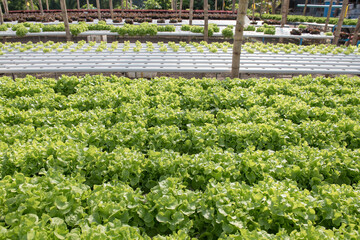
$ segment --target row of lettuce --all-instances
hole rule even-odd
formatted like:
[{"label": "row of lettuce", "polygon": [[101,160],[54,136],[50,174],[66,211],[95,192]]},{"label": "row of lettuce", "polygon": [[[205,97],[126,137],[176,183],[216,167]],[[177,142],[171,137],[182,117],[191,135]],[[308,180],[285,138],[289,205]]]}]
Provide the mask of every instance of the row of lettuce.
[{"label": "row of lettuce", "polygon": [[[0,55],[12,53],[24,53],[38,52],[49,53],[53,52],[56,53],[65,52],[69,53],[81,51],[84,52],[126,52],[130,51],[139,52],[152,52],[156,51],[165,52],[185,52],[226,53],[234,47],[228,42],[216,42],[208,43],[204,41],[198,42],[185,42],[181,41],[177,43],[171,41],[166,43],[162,42],[155,43],[147,41],[142,43],[138,40],[132,44],[128,40],[121,43],[117,41],[110,43],[103,42],[99,43],[93,41],[87,42],[82,40],[76,43],[71,41],[63,43],[59,42],[56,43],[52,41],[34,43],[30,41],[26,43],[14,42],[0,43]],[[301,46],[289,43],[285,44],[281,43],[275,44],[270,43],[264,44],[260,42],[247,42],[242,45],[242,50],[250,54],[255,53],[270,53],[303,54],[321,54],[325,55],[329,54],[336,55],[340,54],[349,55],[360,55],[360,48],[352,45],[346,46],[343,45],[339,46],[328,44],[307,45]]]},{"label": "row of lettuce", "polygon": [[[73,36],[77,36],[81,33],[88,31],[98,31],[103,30],[112,32],[117,33],[121,36],[143,36],[148,35],[152,36],[157,35],[158,32],[175,32],[176,28],[174,25],[164,25],[150,24],[147,22],[142,23],[138,25],[126,24],[122,27],[118,27],[113,25],[109,25],[104,21],[100,21],[96,24],[88,24],[84,22],[77,24],[70,24],[70,31]],[[0,31],[6,31],[10,29],[15,32],[17,37],[25,37],[28,33],[51,32],[65,32],[65,27],[63,23],[57,24],[51,24],[45,25],[41,23],[34,23],[26,22],[26,23],[13,24],[7,23],[0,25]],[[189,31],[193,33],[204,33],[204,27],[198,26],[182,25],[181,30],[184,31]],[[208,33],[209,36],[213,36],[214,33],[220,31],[219,27],[215,23],[209,24]],[[226,30],[223,34],[224,37],[229,38],[233,38],[233,33],[232,26],[230,26],[225,29],[231,29],[231,34]]]},{"label": "row of lettuce", "polygon": [[334,78],[303,76],[287,79],[226,79],[222,81],[211,79],[158,78],[151,80],[96,75],[80,77],[63,76],[58,79],[27,77],[22,79],[0,78],[0,234],[1,239],[75,239],[79,238],[160,239],[218,238],[223,239],[299,239],[356,238],[360,233],[358,207],[360,203],[360,150],[360,78],[343,76]]}]

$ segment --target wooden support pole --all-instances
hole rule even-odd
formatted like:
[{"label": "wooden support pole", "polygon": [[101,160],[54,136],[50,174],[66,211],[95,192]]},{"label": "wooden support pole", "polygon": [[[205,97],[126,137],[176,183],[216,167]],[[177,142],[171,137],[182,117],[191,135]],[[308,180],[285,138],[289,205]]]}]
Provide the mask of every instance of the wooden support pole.
[{"label": "wooden support pole", "polygon": [[327,32],[327,30],[328,26],[331,13],[332,9],[333,1],[335,0],[330,0],[330,4],[328,9],[327,16],[324,28],[324,31]]},{"label": "wooden support pole", "polygon": [[182,10],[183,4],[183,0],[180,0],[179,11],[179,19],[183,18],[182,17]]},{"label": "wooden support pole", "polygon": [[305,5],[303,11],[303,17],[304,15],[305,17],[307,8],[308,0],[306,0],[305,3]]},{"label": "wooden support pole", "polygon": [[194,0],[190,0],[190,4],[189,17],[189,25],[192,25],[193,15]]},{"label": "wooden support pole", "polygon": [[360,27],[360,15],[358,18],[357,26],[356,24],[355,30],[353,35],[352,44],[352,45],[356,45],[358,40],[358,38]]},{"label": "wooden support pole", "polygon": [[208,42],[208,0],[204,0],[204,41]]},{"label": "wooden support pole", "polygon": [[61,9],[62,11],[62,15],[65,27],[66,35],[66,40],[69,41],[71,40],[71,35],[69,25],[67,10],[66,4],[65,0],[60,0]]},{"label": "wooden support pole", "polygon": [[35,10],[33,0],[30,0],[31,8],[33,10]]},{"label": "wooden support pole", "polygon": [[109,0],[109,5],[110,11],[111,19],[114,20],[114,16],[113,5],[113,0]]},{"label": "wooden support pole", "polygon": [[239,77],[240,67],[240,63],[241,47],[243,39],[243,34],[245,23],[245,18],[247,13],[248,5],[248,0],[239,0],[239,8],[237,14],[237,18],[236,23],[234,40],[233,47],[232,63],[231,78],[235,78]]},{"label": "wooden support pole", "polygon": [[282,9],[281,7],[282,13],[281,24],[281,28],[283,28],[287,21],[287,15],[289,7],[289,2],[291,1],[287,0],[283,0],[282,5]]},{"label": "wooden support pole", "polygon": [[3,24],[4,22],[3,14],[2,11],[2,7],[0,3],[0,24]]},{"label": "wooden support pole", "polygon": [[43,1],[39,0],[39,6],[40,12],[43,16],[44,12],[43,9],[42,2]]},{"label": "wooden support pole", "polygon": [[98,17],[99,22],[101,19],[101,12],[100,1],[98,0],[96,0],[97,9]]},{"label": "wooden support pole", "polygon": [[342,26],[345,16],[345,15],[347,8],[349,0],[343,0],[342,8],[341,11],[337,25],[334,35],[334,44],[337,45],[339,40]]}]

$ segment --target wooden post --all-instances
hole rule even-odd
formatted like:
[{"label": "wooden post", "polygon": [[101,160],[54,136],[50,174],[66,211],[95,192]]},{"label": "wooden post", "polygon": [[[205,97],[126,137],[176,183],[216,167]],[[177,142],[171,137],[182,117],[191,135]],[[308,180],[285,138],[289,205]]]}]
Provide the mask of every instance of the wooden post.
[{"label": "wooden post", "polygon": [[43,16],[44,13],[42,3],[42,2],[43,1],[39,0],[39,4],[40,12]]},{"label": "wooden post", "polygon": [[90,8],[89,0],[86,0],[87,4],[87,10],[91,9]]},{"label": "wooden post", "polygon": [[1,3],[0,6],[0,24],[3,24],[4,22],[4,20],[2,10]]},{"label": "wooden post", "polygon": [[70,31],[68,18],[67,9],[65,0],[60,0],[61,9],[62,11],[62,15],[65,27],[66,35],[66,40],[69,41],[71,40],[71,36]]},{"label": "wooden post", "polygon": [[[339,9],[337,8],[335,8],[334,13],[334,17],[337,17],[338,15],[338,13]],[[340,4],[340,0],[336,0],[336,3],[334,4],[339,5]]]},{"label": "wooden post", "polygon": [[189,17],[189,25],[192,25],[193,15],[194,0],[190,0],[190,4]]},{"label": "wooden post", "polygon": [[282,9],[281,7],[282,13],[281,24],[281,28],[283,28],[287,21],[287,15],[289,7],[289,0],[283,0]]},{"label": "wooden post", "polygon": [[208,0],[204,0],[204,41],[208,42]]},{"label": "wooden post", "polygon": [[271,5],[271,14],[275,14],[276,12],[276,0],[272,0],[271,3],[272,7]]},{"label": "wooden post", "polygon": [[331,13],[332,9],[333,1],[335,0],[330,0],[330,4],[328,9],[327,16],[324,28],[324,31],[327,32],[327,30],[328,26]]},{"label": "wooden post", "polygon": [[49,0],[46,0],[46,8],[48,12],[49,10]]},{"label": "wooden post", "polygon": [[252,0],[252,21],[254,21],[255,15],[255,0]]},{"label": "wooden post", "polygon": [[180,0],[179,11],[179,16],[180,20],[182,17],[182,10],[183,4],[183,0]]},{"label": "wooden post", "polygon": [[245,22],[246,13],[247,13],[248,4],[248,0],[239,0],[239,8],[237,14],[237,18],[236,23],[234,40],[233,47],[232,63],[231,78],[235,78],[239,77],[240,67],[240,63],[241,47],[243,39],[243,34]]},{"label": "wooden post", "polygon": [[77,0],[77,9],[80,10],[80,0]]},{"label": "wooden post", "polygon": [[337,25],[334,36],[334,44],[337,45],[340,37],[340,34],[342,26],[345,16],[345,15],[349,0],[343,0],[342,8],[341,11]]},{"label": "wooden post", "polygon": [[4,13],[7,14],[9,13],[7,0],[2,0],[2,1],[4,8]]},{"label": "wooden post", "polygon": [[260,3],[260,10],[259,8],[260,20],[262,16],[262,13],[263,1],[261,0]]},{"label": "wooden post", "polygon": [[33,11],[34,9],[34,5],[33,0],[30,0],[31,8]]},{"label": "wooden post", "polygon": [[125,0],[125,9],[128,9],[128,0]]},{"label": "wooden post", "polygon": [[308,0],[306,0],[305,3],[305,5],[303,11],[303,17],[304,15],[305,17],[307,8]]},{"label": "wooden post", "polygon": [[101,19],[101,12],[100,1],[98,0],[96,0],[97,9],[98,17],[99,22]]},{"label": "wooden post", "polygon": [[113,0],[109,0],[109,5],[111,17],[112,20],[114,20],[113,4]]},{"label": "wooden post", "polygon": [[352,44],[353,45],[357,45],[358,38],[360,27],[360,15],[358,18],[357,26],[356,24],[355,30],[353,35]]},{"label": "wooden post", "polygon": [[217,9],[217,0],[215,0],[214,10],[216,11]]},{"label": "wooden post", "polygon": [[132,0],[129,0],[130,2],[129,1],[130,9],[132,9]]}]

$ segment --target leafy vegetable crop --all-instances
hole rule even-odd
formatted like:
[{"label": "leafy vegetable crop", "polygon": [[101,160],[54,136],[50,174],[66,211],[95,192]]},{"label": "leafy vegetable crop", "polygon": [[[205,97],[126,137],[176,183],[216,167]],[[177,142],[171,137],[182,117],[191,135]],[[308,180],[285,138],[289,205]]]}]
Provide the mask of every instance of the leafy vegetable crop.
[{"label": "leafy vegetable crop", "polygon": [[[334,78],[301,76],[290,79],[226,79],[222,81],[211,79],[156,78],[151,80],[97,75],[87,77],[62,76],[57,80],[50,78],[38,79],[32,76],[21,79],[0,77],[0,239],[265,239],[355,239],[359,236],[360,174],[360,78],[344,76]],[[203,43],[192,43],[192,47],[211,48],[221,43]],[[175,50],[179,45],[171,42],[166,46]],[[153,44],[147,41],[146,48],[153,48]],[[111,47],[116,50],[119,46],[116,41]],[[53,49],[49,43],[44,49]],[[67,48],[70,44],[54,48]],[[137,42],[135,46],[141,48],[141,43]],[[181,42],[182,47],[189,47]]]}]

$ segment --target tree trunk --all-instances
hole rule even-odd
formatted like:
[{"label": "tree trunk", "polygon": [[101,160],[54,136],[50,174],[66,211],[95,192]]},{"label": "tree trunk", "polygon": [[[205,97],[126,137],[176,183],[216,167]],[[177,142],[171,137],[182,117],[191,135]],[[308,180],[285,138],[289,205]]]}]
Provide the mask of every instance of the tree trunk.
[{"label": "tree trunk", "polygon": [[329,23],[329,19],[331,14],[333,2],[335,0],[330,0],[330,4],[328,10],[327,16],[324,28],[324,31],[327,32],[328,25]]},{"label": "tree trunk", "polygon": [[179,17],[181,20],[182,16],[182,10],[183,4],[183,0],[180,0],[179,13]]},{"label": "tree trunk", "polygon": [[289,7],[289,0],[283,0],[282,9],[281,7],[282,13],[281,24],[281,28],[283,28],[287,21],[287,15]]},{"label": "tree trunk", "polygon": [[49,0],[46,0],[46,8],[48,12],[49,10]]},{"label": "tree trunk", "polygon": [[223,0],[222,3],[222,10],[224,10],[225,6],[225,0]]},{"label": "tree trunk", "polygon": [[101,12],[100,1],[98,0],[96,0],[96,5],[97,9],[98,19],[100,22],[101,18]]},{"label": "tree trunk", "polygon": [[128,9],[128,0],[125,0],[125,9]]},{"label": "tree trunk", "polygon": [[262,16],[262,11],[263,3],[261,0],[260,5],[259,13],[260,15],[260,20]]},{"label": "tree trunk", "polygon": [[42,2],[43,1],[39,0],[39,6],[40,12],[43,16],[44,12],[43,9]]},{"label": "tree trunk", "polygon": [[357,45],[358,38],[360,27],[360,15],[358,18],[357,26],[356,24],[355,30],[353,35],[352,44],[353,45]]},{"label": "tree trunk", "polygon": [[3,24],[4,22],[2,10],[1,3],[0,5],[0,24]]},{"label": "tree trunk", "polygon": [[305,17],[307,8],[308,0],[306,0],[305,3],[305,5],[303,11],[303,17],[304,15]]},{"label": "tree trunk", "polygon": [[272,0],[271,3],[272,7],[271,5],[271,13],[274,14],[276,13],[276,0]]},{"label": "tree trunk", "polygon": [[77,0],[77,9],[80,10],[80,2],[81,1]]},{"label": "tree trunk", "polygon": [[129,5],[130,5],[130,9],[132,9],[132,0],[130,0]]},{"label": "tree trunk", "polygon": [[175,0],[174,3],[174,10],[177,11],[177,0]]},{"label": "tree trunk", "polygon": [[33,0],[30,0],[31,8],[33,11],[34,9],[34,5]]},{"label": "tree trunk", "polygon": [[194,0],[190,0],[190,4],[189,15],[189,25],[192,25],[193,15]]},{"label": "tree trunk", "polygon": [[204,0],[204,41],[208,42],[208,0]]},{"label": "tree trunk", "polygon": [[69,41],[71,40],[71,36],[70,31],[68,18],[67,9],[65,0],[60,0],[61,9],[62,11],[62,15],[64,23],[66,34],[66,40]]},{"label": "tree trunk", "polygon": [[111,17],[112,20],[114,20],[113,4],[113,0],[109,0],[109,5]]},{"label": "tree trunk", "polygon": [[232,63],[231,78],[235,78],[239,77],[240,65],[241,46],[242,44],[243,38],[243,34],[245,22],[246,13],[247,13],[248,4],[248,0],[239,0],[239,8],[237,14],[237,18],[236,23],[234,40],[233,47]]},{"label": "tree trunk", "polygon": [[232,12],[235,13],[235,0],[232,0]]},{"label": "tree trunk", "polygon": [[217,0],[215,0],[214,10],[216,11],[217,9]]},{"label": "tree trunk", "polygon": [[89,11],[90,7],[89,0],[86,0],[87,4],[87,8]]},{"label": "tree trunk", "polygon": [[334,44],[337,45],[340,37],[340,34],[342,26],[345,16],[346,10],[349,0],[343,0],[342,8],[341,11],[337,25],[334,36]]}]

